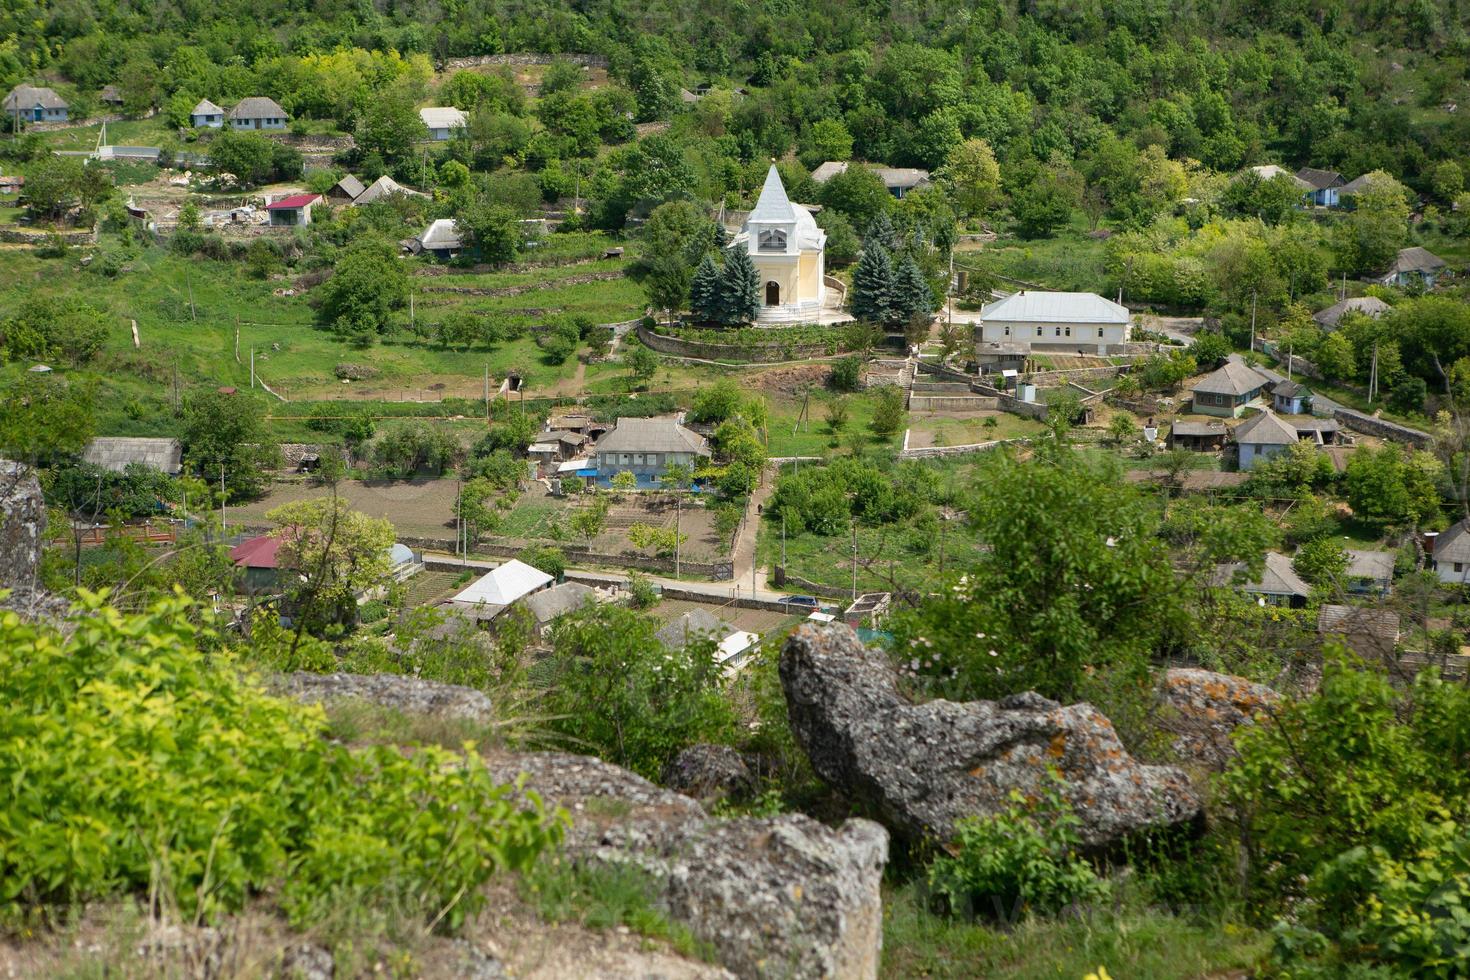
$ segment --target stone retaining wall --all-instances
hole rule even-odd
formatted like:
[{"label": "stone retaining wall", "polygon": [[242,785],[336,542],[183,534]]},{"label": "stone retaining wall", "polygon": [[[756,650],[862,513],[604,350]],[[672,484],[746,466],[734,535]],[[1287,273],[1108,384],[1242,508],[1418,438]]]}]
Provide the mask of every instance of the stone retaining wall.
[{"label": "stone retaining wall", "polygon": [[1067,381],[1095,381],[1111,379],[1128,370],[1127,366],[1110,366],[1104,367],[1032,372],[1024,376],[1024,380],[1040,387],[1054,387],[1062,385]]},{"label": "stone retaining wall", "polygon": [[[12,227],[0,227],[0,242],[19,244],[25,244],[42,247],[49,243],[55,233],[36,229],[24,229]],[[94,244],[97,240],[97,230],[95,226],[91,229],[74,230],[60,233],[60,238],[66,245],[77,245]]]},{"label": "stone retaining wall", "polygon": [[906,448],[900,452],[899,457],[904,459],[941,458],[969,454],[993,449],[1006,443],[1021,440],[994,440],[980,443],[938,447]]},{"label": "stone retaining wall", "polygon": [[1339,408],[1333,412],[1333,417],[1345,427],[1361,433],[1411,445],[1421,449],[1428,448],[1433,438],[1427,433],[1378,418],[1374,418],[1352,410]]},{"label": "stone retaining wall", "polygon": [[840,344],[786,344],[776,343],[760,346],[730,345],[692,341],[657,333],[649,329],[640,322],[637,331],[640,340],[653,350],[669,355],[709,360],[751,363],[771,363],[829,356],[840,351]]}]

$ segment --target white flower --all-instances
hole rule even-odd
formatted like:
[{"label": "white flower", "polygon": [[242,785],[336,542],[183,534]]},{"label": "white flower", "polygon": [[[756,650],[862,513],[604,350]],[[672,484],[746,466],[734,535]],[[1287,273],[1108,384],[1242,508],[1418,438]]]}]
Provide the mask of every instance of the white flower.
[{"label": "white flower", "polygon": [[1109,536],[1105,543],[1107,547],[1115,547],[1117,542],[1113,536]]},{"label": "white flower", "polygon": [[994,648],[988,651],[990,657],[997,657],[998,653]]}]

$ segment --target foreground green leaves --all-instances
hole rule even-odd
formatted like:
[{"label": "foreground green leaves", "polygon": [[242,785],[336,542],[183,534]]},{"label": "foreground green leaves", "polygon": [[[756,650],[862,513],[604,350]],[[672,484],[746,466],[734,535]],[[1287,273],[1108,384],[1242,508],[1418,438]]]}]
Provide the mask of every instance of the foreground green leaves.
[{"label": "foreground green leaves", "polygon": [[84,592],[72,635],[22,623],[13,613],[0,617],[0,777],[11,798],[0,814],[0,916],[15,921],[106,895],[144,891],[184,915],[214,916],[262,895],[275,900],[294,925],[308,925],[349,903],[393,906],[441,928],[455,929],[479,907],[478,886],[500,869],[524,870],[561,838],[564,816],[547,813],[535,794],[496,784],[476,755],[423,747],[409,755],[382,746],[359,754],[325,741],[322,712],[269,696],[224,657],[200,652],[203,635],[185,616],[186,600],[165,600],[143,615],[125,616],[105,605],[105,597]]}]

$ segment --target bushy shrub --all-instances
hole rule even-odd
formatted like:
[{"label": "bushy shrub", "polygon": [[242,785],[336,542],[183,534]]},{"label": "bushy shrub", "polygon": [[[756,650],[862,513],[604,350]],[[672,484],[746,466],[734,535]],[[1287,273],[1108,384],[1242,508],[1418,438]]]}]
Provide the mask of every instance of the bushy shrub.
[{"label": "bushy shrub", "polygon": [[832,365],[829,381],[832,388],[838,391],[850,392],[857,391],[861,386],[862,362],[859,357],[853,356],[838,360]]},{"label": "bushy shrub", "polygon": [[957,854],[938,857],[929,870],[929,885],[946,900],[952,913],[1012,921],[1031,913],[1049,916],[1075,904],[1092,902],[1107,896],[1110,887],[1077,852],[1079,819],[1054,790],[1050,790],[1030,804],[1019,791],[1012,791],[1008,808],[1001,814],[965,819],[957,827]]},{"label": "bushy shrub", "polygon": [[143,615],[124,616],[87,593],[70,635],[0,617],[0,778],[11,788],[0,824],[0,914],[11,920],[120,893],[157,889],[186,916],[227,912],[262,894],[272,894],[293,924],[304,927],[349,904],[388,904],[456,929],[482,902],[479,886],[498,869],[525,869],[560,838],[562,817],[547,814],[533,795],[519,800],[509,787],[496,785],[477,757],[426,747],[409,754],[383,747],[359,753],[328,741],[322,712],[270,696],[237,672],[228,656],[199,650],[208,637],[189,623],[186,600],[165,600]]}]

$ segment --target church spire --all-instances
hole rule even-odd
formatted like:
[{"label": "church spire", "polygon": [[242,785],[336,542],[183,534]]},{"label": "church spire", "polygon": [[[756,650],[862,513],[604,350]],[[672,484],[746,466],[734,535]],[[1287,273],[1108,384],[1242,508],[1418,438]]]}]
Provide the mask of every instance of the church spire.
[{"label": "church spire", "polygon": [[795,208],[790,201],[775,165],[773,162],[768,171],[763,188],[755,206],[748,219],[753,222],[794,222],[796,218]]}]

